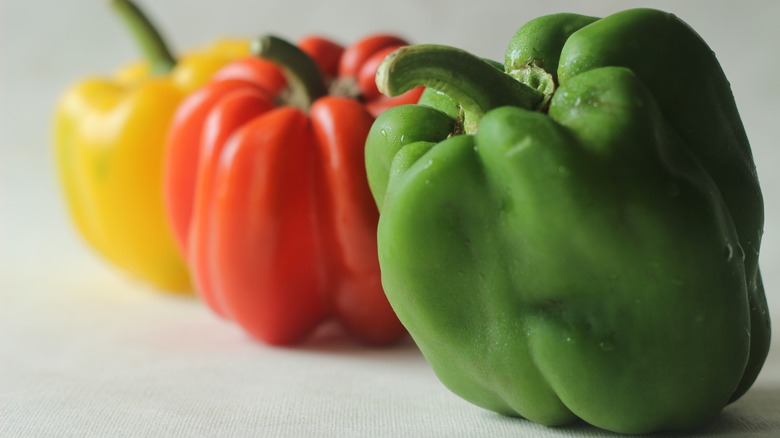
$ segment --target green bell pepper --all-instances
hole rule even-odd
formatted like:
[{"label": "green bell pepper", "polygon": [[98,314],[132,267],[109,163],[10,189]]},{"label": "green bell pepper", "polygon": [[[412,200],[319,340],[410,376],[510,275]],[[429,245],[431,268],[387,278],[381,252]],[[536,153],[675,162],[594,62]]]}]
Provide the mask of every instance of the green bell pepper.
[{"label": "green bell pepper", "polygon": [[380,210],[378,245],[383,284],[391,304],[442,382],[456,394],[483,408],[549,425],[563,425],[580,418],[598,427],[624,433],[690,429],[703,425],[749,388],[760,371],[769,347],[770,323],[758,263],[763,224],[762,198],[750,147],[727,80],[714,54],[694,31],[672,14],[637,8],[599,19],[568,14],[541,17],[523,26],[508,45],[504,72],[465,51],[434,45],[404,47],[388,57],[378,71],[377,82],[382,91],[393,96],[420,84],[429,88],[419,104],[390,109],[376,120],[366,144],[368,181]]}]

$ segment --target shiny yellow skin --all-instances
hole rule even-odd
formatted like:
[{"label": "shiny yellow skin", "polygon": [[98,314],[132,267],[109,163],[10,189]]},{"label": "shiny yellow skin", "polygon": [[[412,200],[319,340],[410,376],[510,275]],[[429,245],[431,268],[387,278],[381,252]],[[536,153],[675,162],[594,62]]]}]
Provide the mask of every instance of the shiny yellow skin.
[{"label": "shiny yellow skin", "polygon": [[73,86],[62,95],[55,110],[54,139],[57,167],[69,210],[79,232],[100,254],[132,276],[162,290],[188,293],[192,290],[187,266],[175,241],[164,211],[162,183],[166,139],[169,125],[179,104],[184,97],[206,82],[216,71],[229,62],[248,54],[248,43],[243,40],[222,40],[199,51],[183,55],[168,75],[151,77],[147,62],[139,62],[122,69],[112,77],[89,78]]}]

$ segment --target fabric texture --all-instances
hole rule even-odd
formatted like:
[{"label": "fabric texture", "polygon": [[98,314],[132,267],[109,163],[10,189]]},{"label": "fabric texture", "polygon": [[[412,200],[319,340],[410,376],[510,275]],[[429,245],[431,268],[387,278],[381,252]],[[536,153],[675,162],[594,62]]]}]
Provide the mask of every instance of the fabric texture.
[{"label": "fabric texture", "polygon": [[[333,326],[322,329],[311,341],[297,348],[271,348],[246,337],[236,326],[209,313],[196,299],[162,295],[115,275],[100,260],[84,264],[81,271],[5,281],[0,318],[0,437],[152,437],[161,436],[300,437],[304,436],[373,437],[423,436],[430,437],[586,437],[615,436],[580,423],[564,428],[549,428],[515,418],[503,417],[467,403],[444,388],[411,341],[386,349],[369,349],[345,339]],[[692,436],[777,436],[780,432],[780,360],[775,347],[756,385],[740,400],[729,407],[707,427]]]}]

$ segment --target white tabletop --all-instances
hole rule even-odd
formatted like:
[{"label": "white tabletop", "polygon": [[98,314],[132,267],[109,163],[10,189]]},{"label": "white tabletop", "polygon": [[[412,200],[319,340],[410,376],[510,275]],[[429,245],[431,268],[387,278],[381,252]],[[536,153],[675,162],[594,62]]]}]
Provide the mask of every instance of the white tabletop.
[{"label": "white tabletop", "polygon": [[[50,137],[52,108],[60,92],[84,75],[109,72],[138,55],[131,41],[104,3],[91,0],[4,0],[1,5],[0,87],[2,148],[0,159],[0,436],[142,437],[147,436],[485,436],[497,437],[610,436],[581,423],[567,428],[549,428],[487,412],[462,400],[443,388],[411,341],[390,349],[366,349],[326,331],[310,343],[296,348],[272,348],[251,340],[234,324],[219,319],[196,299],[161,294],[118,273],[81,242],[67,216],[54,171]],[[166,34],[179,48],[195,47],[223,35],[249,36],[269,32],[295,39],[316,32],[347,43],[378,30],[397,32],[415,42],[443,43],[498,59],[518,25],[541,14],[568,11],[600,16],[648,2],[612,0],[593,2],[396,0],[389,2],[327,1],[189,1],[141,2],[166,29]],[[704,37],[718,56],[729,79],[750,138],[765,197],[766,223],[761,259],[771,313],[780,319],[780,156],[777,129],[780,118],[779,1],[655,1],[652,6],[677,13]],[[754,387],[698,435],[780,437],[780,346],[776,343]]]}]

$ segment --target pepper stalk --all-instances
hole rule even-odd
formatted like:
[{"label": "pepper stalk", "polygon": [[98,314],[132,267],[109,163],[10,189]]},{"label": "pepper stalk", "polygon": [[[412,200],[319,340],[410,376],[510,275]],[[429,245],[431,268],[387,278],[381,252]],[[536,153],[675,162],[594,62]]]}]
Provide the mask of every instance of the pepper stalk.
[{"label": "pepper stalk", "polygon": [[111,0],[110,3],[113,9],[126,24],[132,33],[137,44],[150,64],[151,74],[154,76],[161,76],[170,72],[176,64],[176,60],[161,34],[145,13],[131,0]]},{"label": "pepper stalk", "polygon": [[328,94],[327,86],[319,67],[313,59],[297,46],[279,37],[271,35],[265,35],[252,40],[250,47],[251,54],[274,62],[282,68],[288,83],[289,94],[282,98],[282,103],[294,106],[307,111],[316,100]]},{"label": "pepper stalk", "polygon": [[465,133],[472,134],[476,132],[480,118],[490,110],[503,106],[514,106],[534,110],[541,110],[549,99],[545,92],[548,88],[541,79],[542,86],[530,86],[517,80],[494,67],[484,60],[465,51],[447,46],[429,44],[402,47],[391,54],[379,65],[376,78],[378,88],[384,95],[397,96],[415,87],[420,86],[431,88],[446,94],[461,105],[463,113],[463,129]]}]

